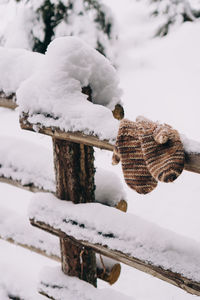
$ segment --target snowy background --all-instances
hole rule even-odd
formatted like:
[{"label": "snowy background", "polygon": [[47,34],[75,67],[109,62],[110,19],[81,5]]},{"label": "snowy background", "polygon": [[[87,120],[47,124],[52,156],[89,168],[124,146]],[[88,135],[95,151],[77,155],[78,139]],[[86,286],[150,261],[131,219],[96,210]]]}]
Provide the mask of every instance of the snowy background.
[{"label": "snowy background", "polygon": [[[143,115],[153,120],[169,123],[182,133],[193,139],[200,141],[199,130],[199,112],[200,106],[199,102],[200,50],[200,25],[198,21],[177,26],[165,38],[153,37],[157,24],[157,20],[150,18],[148,5],[143,2],[138,2],[131,0],[105,0],[106,4],[112,8],[116,20],[119,33],[117,46],[118,59],[117,57],[118,74],[123,92],[122,100],[124,104],[125,114],[127,118],[134,120],[137,115]],[[200,243],[199,228],[200,224],[199,211],[200,207],[199,198],[200,189],[199,176],[185,171],[173,184],[161,184],[149,195],[142,196],[125,186],[128,200],[128,211],[182,235],[192,238]],[[20,295],[23,286],[27,299],[41,299],[45,298],[31,291],[36,289],[39,272],[44,265],[58,265],[53,262],[40,256],[4,242],[0,240],[0,265],[1,277],[0,284],[3,288],[0,295],[0,299],[4,299],[4,291],[9,286]],[[179,289],[159,280],[129,267],[123,266],[120,278],[113,288],[137,300],[179,300],[194,299],[197,297],[187,294]],[[0,134],[4,136],[22,137],[45,147],[51,148],[51,142],[50,138],[28,132],[22,132],[19,127],[18,120],[18,112],[0,108]],[[12,208],[27,219],[27,208],[31,193],[0,183],[1,206]],[[111,166],[111,153],[96,150],[96,165],[115,172],[121,174],[121,166]],[[106,287],[105,283],[99,281],[99,287]]]}]

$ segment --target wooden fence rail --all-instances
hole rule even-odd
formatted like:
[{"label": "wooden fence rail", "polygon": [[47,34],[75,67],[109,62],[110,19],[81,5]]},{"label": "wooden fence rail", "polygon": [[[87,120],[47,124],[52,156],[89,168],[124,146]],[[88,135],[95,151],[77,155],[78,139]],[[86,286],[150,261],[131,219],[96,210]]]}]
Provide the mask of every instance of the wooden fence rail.
[{"label": "wooden fence rail", "polygon": [[[82,143],[89,146],[93,146],[102,149],[110,151],[113,151],[114,145],[105,140],[100,140],[95,136],[86,135],[81,132],[64,132],[57,128],[53,128],[43,127],[39,126],[41,124],[38,124],[38,128],[38,133],[44,134],[59,139],[69,141],[76,143]],[[185,152],[185,170],[193,172],[200,174],[200,153],[192,152]],[[17,107],[16,102],[11,99],[7,99],[6,97],[2,95],[2,99],[0,95],[0,106],[9,108],[13,108],[13,109]],[[28,122],[27,117],[20,119],[20,124],[22,129],[31,130],[29,131],[34,131],[35,126],[32,124]]]},{"label": "wooden fence rail", "polygon": [[[42,231],[37,230],[29,224],[26,220],[22,220],[21,216],[18,215],[10,210],[0,207],[0,218],[1,222],[0,231],[0,238],[9,242],[10,243],[17,245],[49,258],[61,263],[61,259],[59,245],[59,240],[54,236],[49,235]],[[100,257],[97,253],[97,278],[101,279],[111,284],[115,283],[118,279],[120,275],[121,268],[120,264],[115,261],[106,259],[105,257]],[[17,226],[10,226],[10,224],[17,224]]]},{"label": "wooden fence rail", "polygon": [[[52,137],[54,153],[54,165],[56,172],[56,190],[55,194],[57,198],[56,206],[53,207],[52,201],[46,201],[48,194],[44,196],[44,205],[42,193],[38,203],[34,205],[34,213],[32,212],[30,217],[30,221],[32,225],[57,236],[60,240],[60,256],[63,274],[77,277],[96,286],[97,284],[98,268],[96,262],[96,253],[100,254],[138,269],[154,276],[178,287],[192,294],[200,296],[200,279],[198,275],[200,272],[200,260],[194,262],[190,255],[190,251],[183,252],[187,265],[181,270],[181,259],[178,260],[178,267],[173,265],[173,260],[177,255],[179,248],[175,246],[173,250],[159,251],[152,246],[149,250],[142,242],[138,244],[143,250],[143,256],[134,255],[134,250],[136,246],[133,242],[138,239],[131,235],[125,240],[124,235],[116,231],[102,231],[92,223],[94,215],[88,217],[88,222],[81,221],[81,217],[78,208],[81,203],[92,203],[95,207],[96,211],[100,211],[99,204],[94,203],[94,164],[93,147],[113,151],[114,146],[108,141],[98,139],[96,136],[86,135],[80,132],[64,132],[56,128],[50,128],[41,126],[41,124],[31,124],[28,120],[28,115],[24,115],[20,120],[21,128],[27,130],[51,136]],[[194,172],[200,174],[200,153],[196,153],[191,151],[185,151],[185,170]],[[73,210],[73,215],[67,215],[67,205],[65,210],[66,216],[56,214],[56,220],[55,215],[56,207],[61,206],[61,200],[67,199],[77,205],[77,214]],[[154,248],[158,257],[168,255],[172,259],[170,268],[156,261],[148,251],[152,252]],[[11,108],[16,107],[12,98],[6,100],[2,93],[0,96],[0,106]],[[198,252],[200,248],[199,244],[194,242],[188,241],[187,243]],[[8,178],[1,179],[8,183],[14,183],[20,187],[24,186],[19,182],[15,182]],[[124,213],[122,213],[116,219],[119,224],[124,224]],[[107,211],[113,208],[104,207],[102,211],[102,216],[106,216]],[[161,236],[170,235],[167,231],[161,229]],[[112,270],[108,270],[107,274],[105,265],[103,275],[109,275]],[[39,189],[29,185],[28,189],[36,191]],[[36,251],[39,249],[30,243],[30,248]],[[39,291],[50,298],[47,291]],[[104,219],[98,224],[102,229]],[[12,237],[7,236],[7,240],[13,241]],[[176,240],[177,236],[172,234],[172,238]],[[196,277],[191,273],[195,269]],[[131,228],[134,228],[134,223],[130,223]],[[51,193],[48,198],[55,197]],[[44,248],[43,253],[48,252]],[[21,243],[22,247],[27,245]],[[93,224],[91,227],[86,224]],[[127,247],[126,252],[123,247]],[[54,285],[50,286],[53,290]],[[112,219],[110,225],[112,225]]]},{"label": "wooden fence rail", "polygon": [[[90,204],[92,211],[97,211],[98,213],[94,218],[100,218],[94,222],[93,214],[90,214],[87,219],[87,212],[91,208],[87,206],[87,210],[82,207],[77,206],[73,207],[70,203],[62,204],[62,209],[66,212],[64,220],[62,211],[59,212],[59,200],[50,198],[41,195],[37,200],[33,200],[33,209],[30,214],[30,221],[32,225],[59,237],[68,238],[75,241],[84,247],[88,247],[101,254],[147,273],[183,289],[190,293],[200,296],[200,281],[193,279],[192,271],[195,270],[196,275],[200,270],[200,261],[197,257],[200,250],[200,244],[188,238],[180,236],[170,231],[139,219],[135,216],[116,211],[111,211],[109,215],[107,210],[113,210],[112,208],[102,207],[98,207],[98,204]],[[152,242],[150,246],[148,244],[148,239],[139,241],[140,231],[143,237],[146,231],[146,236],[152,233]],[[159,248],[156,238],[159,231],[159,238],[163,237],[164,242],[167,246]],[[163,261],[170,261],[170,269],[163,264]],[[195,253],[193,253],[196,258],[192,259],[190,249],[195,249]],[[180,246],[184,240],[186,246],[185,252]],[[113,218],[108,218],[101,219],[101,215],[113,216]],[[125,225],[127,220],[129,225],[127,229],[122,230]],[[99,228],[105,228],[104,233]],[[170,247],[171,241],[176,241]],[[113,222],[117,223],[116,226],[112,226]],[[133,231],[136,226],[138,232]],[[56,212],[57,219],[53,218]],[[83,213],[80,217],[80,209]],[[123,224],[121,227],[117,224]],[[129,253],[136,253],[134,255]]]},{"label": "wooden fence rail", "polygon": [[[57,128],[53,128],[43,127],[39,124],[37,124],[37,132],[43,134],[59,139],[76,143],[82,143],[89,146],[93,146],[102,149],[110,151],[113,151],[114,147],[114,145],[105,140],[99,140],[98,137],[89,135],[85,135],[84,133],[78,132],[64,132]],[[200,153],[192,152],[185,152],[185,167],[184,165],[185,170],[193,172],[200,174]],[[20,120],[21,128],[27,130],[29,130],[35,132],[34,127],[35,129],[34,125],[28,122],[27,117],[25,117]]]}]

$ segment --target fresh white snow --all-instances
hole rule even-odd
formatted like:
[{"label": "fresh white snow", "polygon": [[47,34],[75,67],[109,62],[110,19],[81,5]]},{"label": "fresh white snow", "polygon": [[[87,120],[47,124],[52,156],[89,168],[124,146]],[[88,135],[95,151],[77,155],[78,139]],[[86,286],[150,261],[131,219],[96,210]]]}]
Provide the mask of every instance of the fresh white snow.
[{"label": "fresh white snow", "polygon": [[101,299],[108,300],[112,299],[119,300],[134,300],[134,298],[126,296],[112,289],[96,289],[91,285],[77,278],[70,277],[65,275],[61,272],[60,268],[51,268],[47,267],[42,270],[40,276],[40,280],[39,290],[45,292],[52,297],[54,297],[59,300],[67,299],[74,300],[103,300]]},{"label": "fresh white snow", "polygon": [[[3,289],[4,295],[7,294],[19,297],[20,299],[31,300],[41,300],[47,298],[37,293],[37,287],[39,283],[38,273],[38,269],[43,267],[48,264],[48,265],[53,267],[58,266],[58,263],[50,260],[26,250],[2,241],[0,241],[1,250],[0,263],[0,268],[2,276],[0,282],[0,294]],[[5,300],[3,297],[1,300]]]},{"label": "fresh white snow", "polygon": [[[119,87],[119,81],[116,71],[109,61],[102,55],[94,49],[78,38],[72,37],[62,37],[54,40],[49,46],[40,69],[20,85],[17,91],[17,102],[19,105],[20,113],[29,113],[28,120],[34,124],[38,123],[50,127],[54,126],[66,131],[82,131],[87,134],[95,134],[101,139],[114,140],[117,134],[118,126],[118,121],[114,119],[111,112],[117,103],[121,103],[121,91]],[[89,102],[86,95],[82,94],[82,87],[90,86],[92,90],[92,95],[93,103]]]},{"label": "fresh white snow", "polygon": [[30,225],[28,217],[25,218],[23,214],[18,213],[14,210],[8,209],[2,206],[1,205],[0,212],[0,237],[4,239],[12,239],[15,243],[30,246],[43,250],[48,255],[53,255],[59,257],[60,255],[59,243],[59,239],[43,231],[37,229]]},{"label": "fresh white snow", "polygon": [[24,185],[33,184],[38,188],[47,190],[55,192],[55,178],[53,164],[53,152],[43,146],[36,145],[35,143],[22,139],[11,137],[0,136],[1,143],[0,144],[0,176],[4,176],[4,177],[19,181]]},{"label": "fresh white snow", "polygon": [[[53,151],[52,147],[49,148],[24,139],[2,136],[0,134],[0,176],[18,181],[23,185],[29,185],[33,184],[38,188],[52,192],[56,191],[55,177],[54,173],[53,156]],[[97,167],[95,174],[95,183],[96,187],[95,194],[95,198],[96,202],[103,203],[114,207],[120,200],[126,200],[126,194],[120,177],[112,171],[102,169],[101,167]]]},{"label": "fresh white snow", "polygon": [[0,47],[0,73],[4,75],[0,77],[0,91],[4,91],[8,95],[16,92],[22,82],[26,79],[31,76],[34,71],[35,71],[42,61],[43,55],[38,53],[22,49],[11,49]]},{"label": "fresh white snow", "polygon": [[[152,38],[157,23],[149,18],[149,9],[144,3],[131,0],[118,1],[114,0],[106,0],[106,4],[110,4],[118,20],[119,36],[119,46],[117,50],[119,55],[118,72],[124,93],[122,98],[124,103],[126,117],[132,120],[138,115],[143,115],[153,120],[157,120],[168,123],[191,139],[200,141],[199,128],[199,50],[200,45],[199,32],[199,22],[193,23],[187,23],[175,30],[172,34],[165,38]],[[190,237],[200,242],[199,228],[200,224],[199,213],[200,206],[199,197],[199,175],[188,172],[184,172],[174,184],[165,185],[161,184],[151,195],[141,196],[125,186],[129,201],[129,212],[169,229],[176,233]],[[119,281],[113,287],[139,300],[191,300],[197,298],[162,281],[133,269],[123,266]],[[29,140],[44,144],[49,143],[49,137],[20,131],[18,123],[18,113],[0,108],[0,131],[4,134],[22,136]],[[1,202],[18,210],[25,210],[31,194],[0,183],[1,191]],[[8,268],[0,269],[7,274],[10,267],[19,264],[18,271],[24,282],[27,276],[26,272],[22,273],[20,263],[25,258],[20,254],[22,250],[17,251],[11,246],[1,242],[1,258],[8,264]],[[111,170],[121,175],[120,166],[112,167],[110,163],[112,154],[97,150],[97,159],[96,164]],[[39,258],[31,254],[32,265],[37,265],[37,273],[40,268]],[[14,258],[10,266],[7,259],[8,249],[12,248],[11,254]],[[11,288],[17,276],[8,282]],[[105,283],[99,282],[100,287]],[[21,287],[25,286],[23,281]],[[46,264],[51,264],[49,260]]]},{"label": "fresh white snow", "polygon": [[[44,41],[44,30],[45,24],[40,12],[39,11],[44,4],[44,2],[40,0],[35,0],[29,1],[23,0],[19,1],[11,0],[0,0],[0,45],[7,48],[21,48],[29,50],[33,49],[35,43],[34,38],[41,42]],[[98,46],[98,41],[103,46],[105,55],[115,63],[116,61],[116,55],[117,35],[118,33],[112,11],[103,1],[98,0],[101,11],[105,13],[105,21],[112,24],[112,28],[110,28],[109,37],[102,29],[99,22],[94,21],[99,17],[95,9],[87,10],[87,3],[83,6],[83,1],[77,0],[73,4],[73,10],[69,9],[69,13],[64,16],[66,17],[60,20],[53,29],[54,30],[54,34],[53,38],[64,36],[78,36],[92,47],[95,48]],[[50,0],[49,3],[56,6],[58,11],[60,2],[70,8],[70,0],[62,0],[61,2],[57,0]]]},{"label": "fresh white snow", "polygon": [[[69,235],[74,237],[79,240],[83,240],[88,241],[94,244],[98,244],[107,245],[110,249],[117,250],[155,265],[163,267],[164,269],[179,273],[195,281],[199,282],[200,278],[200,261],[199,257],[200,249],[200,244],[193,240],[175,233],[169,230],[162,228],[135,215],[124,213],[113,208],[104,206],[100,204],[88,203],[90,204],[74,204],[71,202],[65,202],[58,199],[53,194],[43,193],[36,193],[33,197],[29,210],[29,217],[34,220],[43,222],[54,228],[59,229]],[[84,224],[85,227],[74,225],[73,221],[80,225]],[[104,235],[112,235],[113,237],[106,236]]]},{"label": "fresh white snow", "polygon": [[[20,114],[25,113],[29,114],[29,121],[34,124],[40,123],[42,126],[57,127],[65,131],[82,131],[88,134],[95,134],[101,139],[107,139],[113,141],[117,135],[118,125],[118,121],[114,119],[111,112],[115,107],[116,104],[121,103],[121,90],[119,87],[119,80],[116,71],[108,59],[80,39],[75,37],[62,37],[54,40],[49,46],[45,55],[40,54],[21,49],[14,49],[0,48],[0,72],[5,75],[0,78],[0,90],[3,90],[8,95],[16,91]],[[93,103],[89,102],[86,95],[82,93],[82,87],[90,86],[92,90],[92,95]]]}]

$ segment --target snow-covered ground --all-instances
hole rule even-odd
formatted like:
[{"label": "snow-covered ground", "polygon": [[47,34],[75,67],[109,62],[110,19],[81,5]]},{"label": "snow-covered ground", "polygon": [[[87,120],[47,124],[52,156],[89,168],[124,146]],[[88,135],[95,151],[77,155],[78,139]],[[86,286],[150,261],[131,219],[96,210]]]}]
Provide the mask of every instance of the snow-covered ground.
[{"label": "snow-covered ground", "polygon": [[[118,21],[119,32],[118,69],[122,88],[124,92],[122,98],[127,118],[134,120],[137,115],[144,115],[149,118],[170,124],[189,137],[200,141],[199,126],[199,112],[200,106],[199,102],[200,50],[200,23],[186,23],[166,37],[161,39],[152,37],[156,22],[149,18],[148,10],[144,3],[128,0],[121,1],[111,0],[103,0],[111,6]],[[129,212],[135,214],[173,231],[200,241],[199,229],[200,225],[199,210],[200,210],[199,195],[200,191],[199,176],[185,171],[173,184],[160,184],[151,194],[143,196],[137,194],[132,190],[125,186],[128,197]],[[138,300],[187,300],[194,299],[197,297],[188,294],[179,289],[157,279],[126,266],[123,266],[120,278],[113,288]],[[37,275],[43,265],[57,264],[34,254],[27,254],[27,250],[22,250],[1,241],[0,246],[1,251],[0,264],[0,272],[4,272],[7,284],[13,283],[16,273],[8,275],[8,269],[12,270],[12,264],[16,265],[25,287],[27,281],[28,290],[35,287]],[[30,132],[22,132],[19,128],[17,111],[15,112],[0,108],[0,135],[5,135],[22,137],[51,148],[50,138],[36,135]],[[4,184],[0,184],[0,205],[12,208],[25,215],[27,206],[31,197],[31,193],[14,188]],[[120,166],[111,167],[111,154],[98,150],[96,154],[96,164],[107,169],[114,171],[122,176]],[[27,299],[40,299],[44,298],[35,293],[32,297],[27,294]],[[105,287],[105,283],[99,281],[99,287]],[[27,272],[27,276],[23,278],[23,272]],[[8,288],[4,282],[4,289]],[[13,291],[17,288],[13,285]]]}]

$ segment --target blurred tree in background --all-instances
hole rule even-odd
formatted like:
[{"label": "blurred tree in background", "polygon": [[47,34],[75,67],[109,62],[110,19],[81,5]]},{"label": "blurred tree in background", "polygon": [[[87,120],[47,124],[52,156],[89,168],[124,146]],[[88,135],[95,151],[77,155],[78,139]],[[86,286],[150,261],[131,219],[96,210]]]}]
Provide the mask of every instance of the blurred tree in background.
[{"label": "blurred tree in background", "polygon": [[87,42],[101,53],[109,58],[113,61],[115,56],[114,51],[114,47],[117,37],[114,21],[110,8],[105,5],[99,0],[0,0],[0,45],[7,47],[17,47],[24,48],[43,53],[45,53],[48,45],[54,38],[62,36],[78,36]]},{"label": "blurred tree in background", "polygon": [[200,17],[200,1],[198,0],[150,0],[151,5],[152,13],[153,16],[160,17],[161,22],[158,30],[156,34],[158,36],[164,36],[168,34],[172,27],[174,27],[178,26],[184,22],[189,21],[194,21],[198,18]]}]

